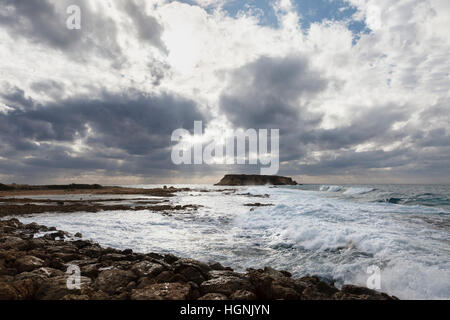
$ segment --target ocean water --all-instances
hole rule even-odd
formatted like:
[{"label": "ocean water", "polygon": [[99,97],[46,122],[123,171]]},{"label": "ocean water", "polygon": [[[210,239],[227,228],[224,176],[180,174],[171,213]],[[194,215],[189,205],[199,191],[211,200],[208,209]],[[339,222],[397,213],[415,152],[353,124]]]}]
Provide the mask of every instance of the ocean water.
[{"label": "ocean water", "polygon": [[[241,272],[250,267],[257,268],[269,266],[290,271],[296,276],[316,275],[335,281],[336,285],[349,284],[365,285],[369,276],[366,269],[374,264],[381,269],[381,290],[404,299],[450,299],[450,186],[368,185],[316,185],[273,187],[269,186],[253,187],[216,187],[209,185],[182,185],[195,190],[180,193],[169,201],[175,204],[197,204],[202,206],[199,210],[168,215],[149,211],[113,211],[93,213],[44,214],[21,217],[22,222],[35,222],[71,232],[81,232],[85,238],[93,239],[103,245],[122,249],[129,248],[139,252],[162,252],[207,261],[217,261]],[[252,208],[245,205],[254,203],[272,204],[270,206]],[[237,189],[234,193],[222,189]],[[146,185],[150,188],[156,185]]]}]

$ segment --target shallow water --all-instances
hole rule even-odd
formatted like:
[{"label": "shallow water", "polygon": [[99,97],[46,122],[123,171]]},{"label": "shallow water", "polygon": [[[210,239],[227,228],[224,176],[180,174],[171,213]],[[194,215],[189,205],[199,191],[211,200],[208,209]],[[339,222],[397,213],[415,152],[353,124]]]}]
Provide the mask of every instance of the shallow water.
[{"label": "shallow water", "polygon": [[[208,193],[196,191],[180,193],[169,201],[178,204],[196,204],[204,206],[197,211],[170,215],[147,211],[113,211],[93,213],[43,214],[19,218],[24,222],[36,222],[74,233],[79,232],[103,245],[122,249],[129,248],[141,252],[166,252],[207,261],[217,261],[241,271],[245,268],[270,266],[290,271],[296,276],[315,274],[336,280],[337,286],[346,283],[365,285],[369,276],[366,272],[369,266],[376,265],[381,268],[381,290],[402,298],[419,299],[450,299],[450,214],[445,203],[441,206],[419,203],[402,205],[380,200],[384,196],[389,197],[393,192],[412,199],[410,187],[394,186],[304,186],[275,188],[266,186],[262,187],[240,187],[233,195],[217,191]],[[274,204],[268,207],[258,207],[253,210],[243,204],[258,203]],[[225,187],[199,186],[189,186],[199,189],[219,190]],[[246,193],[258,195],[269,194],[270,198],[248,197]],[[442,200],[447,196],[438,187],[428,194],[440,190]]]}]

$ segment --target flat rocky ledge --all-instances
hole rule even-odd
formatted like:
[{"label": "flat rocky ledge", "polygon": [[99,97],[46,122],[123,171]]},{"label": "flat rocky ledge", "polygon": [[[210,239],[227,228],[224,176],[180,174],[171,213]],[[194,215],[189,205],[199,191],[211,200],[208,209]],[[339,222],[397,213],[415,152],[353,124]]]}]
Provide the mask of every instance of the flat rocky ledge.
[{"label": "flat rocky ledge", "polygon": [[[248,269],[246,273],[238,273],[217,263],[208,264],[190,259],[152,253],[147,254],[135,253],[131,250],[118,250],[110,248],[104,248],[93,242],[81,239],[81,234],[71,235],[65,232],[32,223],[26,225],[15,219],[0,221],[0,300],[182,300],[273,300],[277,299],[304,300],[332,299],[337,300],[359,299],[366,300],[389,300],[397,298],[367,288],[350,285],[344,285],[340,290],[314,276],[294,279],[290,273],[269,268],[262,270]],[[70,276],[67,272],[70,265],[79,267],[81,272],[80,289],[69,289],[67,285]]]}]

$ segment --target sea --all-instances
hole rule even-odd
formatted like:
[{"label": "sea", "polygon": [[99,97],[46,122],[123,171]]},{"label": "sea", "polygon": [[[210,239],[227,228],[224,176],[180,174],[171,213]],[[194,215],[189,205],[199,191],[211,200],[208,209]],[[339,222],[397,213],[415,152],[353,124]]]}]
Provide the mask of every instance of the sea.
[{"label": "sea", "polygon": [[[200,206],[198,210],[165,213],[148,211],[121,211],[39,214],[20,217],[21,221],[27,223],[35,222],[73,233],[81,232],[84,238],[91,239],[104,246],[122,249],[130,248],[137,252],[170,253],[207,262],[219,262],[238,271],[244,271],[248,268],[262,268],[266,266],[289,271],[295,276],[317,275],[339,287],[345,284],[367,285],[375,269],[380,280],[380,290],[403,299],[450,299],[450,185],[317,185],[229,187],[206,185],[166,185],[192,189],[178,194],[168,200],[174,204],[195,204]],[[95,199],[103,196],[36,196],[36,198],[55,199],[86,198]],[[137,196],[122,196],[121,202],[128,203]],[[163,185],[133,185],[132,187],[155,188]]]}]

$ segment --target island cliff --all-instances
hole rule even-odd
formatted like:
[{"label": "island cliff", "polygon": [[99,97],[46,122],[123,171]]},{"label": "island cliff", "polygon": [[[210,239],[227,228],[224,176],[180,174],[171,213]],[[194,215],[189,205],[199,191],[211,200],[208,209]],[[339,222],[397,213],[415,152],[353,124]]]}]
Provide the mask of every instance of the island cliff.
[{"label": "island cliff", "polygon": [[297,185],[297,182],[288,177],[276,176],[254,175],[234,174],[230,174],[224,176],[219,183],[215,185],[222,186],[238,186],[259,185]]}]

